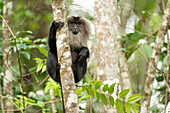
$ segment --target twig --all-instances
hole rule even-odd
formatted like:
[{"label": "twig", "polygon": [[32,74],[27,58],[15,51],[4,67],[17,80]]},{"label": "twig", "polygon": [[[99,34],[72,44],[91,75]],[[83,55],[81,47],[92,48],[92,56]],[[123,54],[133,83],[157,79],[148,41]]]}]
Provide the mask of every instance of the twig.
[{"label": "twig", "polygon": [[[132,50],[126,55],[129,56],[131,53],[134,52],[136,49],[139,48],[142,43],[139,43],[135,48],[132,49]],[[157,32],[157,30],[154,32],[148,35],[144,38],[144,40],[148,40],[149,39],[149,37],[153,37],[153,34],[155,34]],[[142,32],[139,32],[139,33],[142,33]],[[138,32],[138,31],[137,31]]]},{"label": "twig", "polygon": [[[168,87],[169,85],[168,81],[169,82],[168,78],[169,76],[168,77],[169,73],[169,34],[167,30],[167,69],[166,78],[163,79],[166,79],[167,85]],[[166,113],[166,110],[168,102],[168,89],[170,88],[166,87],[166,88],[165,92],[166,90],[165,97],[165,104],[164,113]]]},{"label": "twig", "polygon": [[1,15],[1,17],[7,26],[10,32],[14,38],[15,39],[14,42],[16,47],[17,57],[19,66],[20,76],[21,81],[20,90],[22,95],[23,105],[23,112],[26,113],[25,104],[24,98],[23,85],[23,81],[22,72],[20,58],[19,51],[18,50],[16,41],[16,37],[13,33],[11,29],[3,17]]}]

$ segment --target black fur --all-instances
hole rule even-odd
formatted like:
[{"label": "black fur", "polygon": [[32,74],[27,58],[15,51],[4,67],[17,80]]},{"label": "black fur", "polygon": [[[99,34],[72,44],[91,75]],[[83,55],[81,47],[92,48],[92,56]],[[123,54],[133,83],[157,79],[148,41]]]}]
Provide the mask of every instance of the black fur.
[{"label": "black fur", "polygon": [[[59,23],[53,22],[50,29],[49,34],[48,40],[49,50],[47,60],[47,64],[46,62],[47,67],[47,71],[50,76],[54,81],[59,82],[60,82],[60,63],[59,65],[58,60],[56,46],[56,30],[63,26],[65,24],[62,22],[57,22]],[[72,67],[74,75],[75,83],[79,82],[84,76],[87,70],[87,63],[86,61],[88,57],[89,59],[89,49],[87,47],[83,47],[74,49],[71,47],[70,46],[71,50],[71,53],[78,54],[71,57],[75,57],[74,59],[76,60],[72,61]]]},{"label": "black fur", "polygon": [[[64,26],[64,22],[57,22],[57,23],[54,21],[51,26],[49,33],[48,42],[49,48],[47,60],[46,65],[47,69],[47,72],[53,80],[60,83],[61,86],[60,75],[60,64],[58,63],[58,59],[56,45],[56,30]],[[89,49],[87,47],[83,47],[79,48],[69,47],[71,48],[72,62],[72,68],[74,76],[75,83],[79,82],[84,76],[87,70],[87,63],[86,61],[88,57],[89,59],[89,53],[90,55]],[[63,94],[62,92],[63,107],[63,113],[65,113],[64,104]],[[74,18],[76,22],[79,18]],[[60,87],[62,88],[62,86]],[[60,90],[62,91],[62,89]]]}]

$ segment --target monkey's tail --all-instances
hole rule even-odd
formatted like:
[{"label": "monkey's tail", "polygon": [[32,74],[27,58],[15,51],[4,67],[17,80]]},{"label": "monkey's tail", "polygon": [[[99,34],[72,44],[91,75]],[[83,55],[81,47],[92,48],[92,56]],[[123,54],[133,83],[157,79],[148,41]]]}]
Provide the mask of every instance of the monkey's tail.
[{"label": "monkey's tail", "polygon": [[62,98],[63,109],[63,113],[65,113],[65,110],[64,99],[62,87],[61,80],[60,81],[61,90]]}]

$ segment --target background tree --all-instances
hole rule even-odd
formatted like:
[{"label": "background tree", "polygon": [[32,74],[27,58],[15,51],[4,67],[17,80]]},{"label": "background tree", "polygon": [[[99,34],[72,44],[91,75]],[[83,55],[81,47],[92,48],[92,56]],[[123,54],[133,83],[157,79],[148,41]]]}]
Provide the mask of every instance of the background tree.
[{"label": "background tree", "polygon": [[[164,11],[163,19],[162,21],[162,25],[161,25],[157,35],[156,39],[152,53],[150,62],[149,63],[148,72],[148,76],[146,78],[144,93],[144,96],[143,101],[141,107],[141,113],[144,113],[149,112],[150,101],[152,93],[152,85],[154,80],[157,66],[161,52],[162,47],[164,40],[165,36],[167,33],[168,28],[170,20],[170,0],[168,0],[168,2],[165,10]],[[167,84],[168,89],[169,87],[168,82]],[[165,79],[166,83],[167,81],[165,77]],[[168,76],[167,74],[166,76]]]},{"label": "background tree", "polygon": [[[109,83],[120,82],[122,85],[122,89],[124,89],[131,88],[131,84],[129,79],[129,75],[127,65],[126,59],[124,56],[123,51],[122,53],[120,49],[121,47],[121,37],[119,36],[120,31],[118,30],[119,24],[119,23],[116,16],[114,15],[117,15],[117,1],[115,0],[98,0],[96,1],[95,2],[95,16],[94,20],[95,28],[95,36],[98,41],[96,48],[96,57],[98,62],[97,63],[97,72],[99,79],[105,83]],[[107,108],[105,112],[113,112],[113,108],[111,107],[109,108]],[[129,93],[130,95],[133,93]]]},{"label": "background tree", "polygon": [[[3,70],[4,74],[3,79],[3,88],[4,90],[3,95],[7,96],[8,95],[12,97],[13,97],[13,79],[14,81],[13,73],[12,75],[10,68],[9,70],[9,65],[11,65],[11,58],[12,58],[11,54],[11,50],[9,48],[10,44],[8,40],[11,38],[11,34],[7,26],[11,26],[13,10],[13,1],[11,0],[4,0],[3,14],[3,18],[6,20],[2,22],[2,27],[4,30],[2,32],[3,46],[2,44],[3,48]],[[13,113],[13,99],[9,98],[5,98],[4,101],[4,108],[2,112],[9,113]],[[7,100],[9,99],[10,101]]]}]

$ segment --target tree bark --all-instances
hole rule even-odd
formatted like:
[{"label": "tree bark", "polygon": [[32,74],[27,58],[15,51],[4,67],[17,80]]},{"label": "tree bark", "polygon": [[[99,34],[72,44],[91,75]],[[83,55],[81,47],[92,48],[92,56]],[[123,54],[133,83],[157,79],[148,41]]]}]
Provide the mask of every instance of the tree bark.
[{"label": "tree bark", "polygon": [[52,113],[56,113],[57,112],[57,108],[55,106],[55,97],[53,89],[51,87],[50,92],[51,101],[52,109]]},{"label": "tree bark", "polygon": [[[11,45],[7,43],[7,38],[8,40],[11,36],[11,34],[9,30],[5,30],[8,29],[7,25],[5,24],[7,23],[10,27],[11,25],[13,10],[13,4],[12,0],[4,0],[3,13],[3,17],[6,21],[6,23],[3,21],[2,24],[2,26],[4,29],[2,32],[3,46],[2,44],[3,48],[3,71],[4,75],[3,82],[3,86],[4,92],[2,93],[6,96],[7,95],[13,96],[13,86],[12,82],[14,79],[12,74],[9,68],[8,69],[8,65],[11,65],[11,52],[9,50],[9,45]],[[4,102],[4,105],[5,113],[13,113],[13,101],[12,99],[8,99],[10,100],[9,102],[7,97]]]},{"label": "tree bark", "polygon": [[71,65],[71,57],[69,44],[67,42],[68,38],[67,15],[67,8],[66,0],[51,0],[51,3],[53,11],[54,20],[57,21],[61,21],[65,22],[65,25],[60,29],[62,30],[58,30],[56,34],[57,46],[57,50],[58,54],[59,62],[61,66],[60,71],[61,85],[64,99],[65,111],[67,113],[79,113],[78,102],[76,91],[76,89],[73,75]]},{"label": "tree bark", "polygon": [[148,113],[149,111],[150,104],[150,100],[152,93],[152,85],[155,77],[156,71],[156,67],[158,63],[161,52],[161,49],[163,45],[165,35],[167,32],[170,20],[170,0],[168,0],[167,6],[164,12],[162,23],[162,25],[161,25],[157,35],[154,47],[152,52],[151,59],[149,63],[149,64],[146,80],[144,88],[144,94],[142,103],[141,108],[141,113]]},{"label": "tree bark", "polygon": [[[120,78],[122,78],[122,80],[123,86],[122,84],[123,89],[130,88],[131,88],[131,83],[129,79],[129,73],[128,71],[126,59],[123,53],[120,49],[121,45],[121,41],[120,32],[118,28],[120,25],[117,18],[117,0],[96,0],[95,3],[95,32],[96,36],[95,36],[98,41],[96,48],[96,57],[98,58],[97,65],[97,72],[100,80],[104,82],[105,83],[112,84],[115,82],[120,82]],[[114,112],[114,110],[111,106],[107,106],[107,107],[104,112],[109,112],[107,113]]]}]

